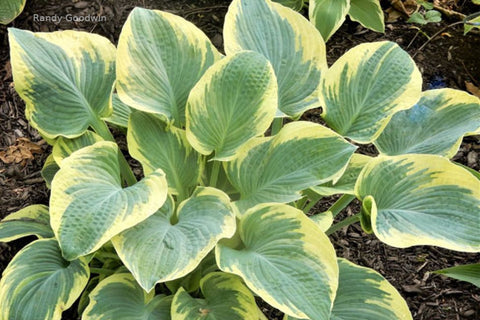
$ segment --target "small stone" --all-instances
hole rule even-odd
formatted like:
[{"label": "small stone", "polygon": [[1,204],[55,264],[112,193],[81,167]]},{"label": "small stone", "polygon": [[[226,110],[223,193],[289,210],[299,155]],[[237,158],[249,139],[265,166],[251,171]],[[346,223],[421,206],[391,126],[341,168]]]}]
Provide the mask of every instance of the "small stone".
[{"label": "small stone", "polygon": [[76,8],[79,9],[84,9],[88,7],[89,6],[89,2],[85,1],[80,1],[74,4],[75,9]]},{"label": "small stone", "polygon": [[467,155],[467,162],[469,167],[472,167],[477,165],[478,157],[478,153],[474,151],[470,151]]}]

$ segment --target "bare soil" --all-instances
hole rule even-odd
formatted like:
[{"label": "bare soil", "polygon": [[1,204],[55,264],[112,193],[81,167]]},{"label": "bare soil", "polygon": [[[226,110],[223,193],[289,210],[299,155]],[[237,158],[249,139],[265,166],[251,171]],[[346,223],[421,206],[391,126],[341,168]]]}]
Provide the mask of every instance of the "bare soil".
[{"label": "bare soil", "polygon": [[[480,262],[480,255],[455,252],[433,247],[417,247],[402,249],[388,247],[373,236],[364,234],[357,224],[331,235],[338,254],[360,265],[373,268],[386,277],[406,299],[415,320],[435,320],[480,319],[480,289],[470,284],[435,275],[431,271],[460,264]],[[328,60],[330,65],[349,49],[363,42],[387,40],[394,41],[412,54],[424,77],[424,89],[447,87],[465,90],[465,82],[480,87],[480,35],[476,32],[463,37],[462,26],[450,27],[423,47],[427,39],[424,34],[431,36],[457,20],[446,18],[443,22],[425,26],[419,31],[401,19],[397,22],[387,24],[386,33],[380,34],[361,28],[357,23],[347,22],[327,43]],[[134,6],[165,10],[180,15],[193,22],[206,33],[218,48],[223,48],[222,32],[223,20],[230,1],[226,0],[91,0],[87,1],[55,0],[28,0],[24,12],[9,26],[43,32],[67,29],[81,30],[102,34],[116,44],[123,23]],[[51,149],[25,119],[23,102],[14,91],[9,59],[6,27],[0,25],[0,154],[10,151],[10,156],[20,158],[19,164],[0,159],[0,218],[31,204],[47,204],[49,194],[40,175],[40,170]],[[460,150],[454,159],[476,170],[480,169],[480,137],[465,137]],[[106,17],[106,22],[38,22],[34,14],[47,16],[71,14],[77,16],[97,15]],[[0,243],[0,273],[4,269],[15,254],[31,239],[14,241],[8,244]],[[450,8],[468,15],[479,9],[467,1],[450,1]],[[261,303],[262,309],[269,319],[282,319],[281,313]],[[335,198],[327,198],[317,205],[312,211],[321,212],[334,202]],[[359,204],[355,202],[342,212],[341,218],[359,211]],[[304,115],[305,119],[318,121],[319,110],[313,110]],[[64,319],[77,319],[75,311],[65,312]],[[376,153],[372,147],[364,147],[363,153]],[[389,3],[385,0],[384,6],[388,9]]]}]

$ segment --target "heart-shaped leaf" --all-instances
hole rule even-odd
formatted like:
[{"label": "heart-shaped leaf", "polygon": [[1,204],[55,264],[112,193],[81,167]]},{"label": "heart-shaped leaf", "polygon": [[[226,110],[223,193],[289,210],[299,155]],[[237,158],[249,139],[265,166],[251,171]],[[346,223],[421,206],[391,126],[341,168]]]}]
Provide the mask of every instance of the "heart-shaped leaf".
[{"label": "heart-shaped leaf", "polygon": [[198,184],[203,170],[204,162],[203,158],[191,147],[187,140],[185,131],[172,126],[168,129],[166,124],[160,120],[155,118],[148,114],[136,111],[132,113],[129,122],[129,127],[127,135],[128,146],[131,155],[141,163],[146,174],[160,168],[165,172],[170,192],[177,195],[181,195],[182,200],[188,196]]},{"label": "heart-shaped leaf", "polygon": [[89,304],[83,313],[82,320],[130,320],[134,319],[143,320],[170,320],[170,310],[173,296],[155,295],[154,291],[147,293],[141,288],[130,274],[126,273],[119,273],[108,277],[99,283],[89,296],[90,300]]},{"label": "heart-shaped leaf", "polygon": [[253,0],[233,0],[225,18],[224,34],[225,42],[225,50],[228,56],[243,50],[251,50],[263,54],[272,64],[278,81],[279,95],[279,102],[277,116],[285,116],[297,117],[307,110],[319,106],[318,94],[321,70],[327,68],[325,45],[320,34],[311,23],[298,13],[277,3],[267,0],[263,1]]},{"label": "heart-shaped leaf", "polygon": [[48,207],[41,205],[31,205],[7,216],[0,222],[0,242],[7,242],[31,235],[35,235],[40,238],[48,238],[55,237],[50,227],[50,219]]},{"label": "heart-shaped leaf", "polygon": [[60,135],[70,138],[78,137],[85,132],[89,126],[98,128],[101,117],[108,116],[111,112],[109,105],[110,92],[115,78],[115,60],[116,50],[112,43],[107,39],[98,35],[79,31],[61,31],[50,33],[36,33],[10,28],[9,33],[10,52],[15,88],[26,103],[26,115],[32,125],[44,135],[50,138],[54,138]]},{"label": "heart-shaped leaf", "polygon": [[360,143],[368,143],[374,140],[380,133],[394,113],[411,107],[420,99],[422,83],[421,74],[410,56],[395,43],[383,41],[358,45],[343,55],[323,76],[321,96],[322,105],[325,109],[323,115],[329,127],[342,135]]},{"label": "heart-shaped leaf", "polygon": [[380,240],[392,246],[402,248],[417,245],[433,245],[459,251],[472,252],[480,252],[480,235],[478,228],[480,221],[480,180],[466,170],[450,162],[445,158],[434,155],[403,155],[390,157],[378,157],[369,162],[360,174],[355,189],[356,196],[363,201],[364,217],[368,219],[367,226],[371,224],[372,230]]},{"label": "heart-shaped leaf", "polygon": [[[180,204],[178,208],[176,217],[172,217],[174,206],[168,205],[171,209],[165,208],[143,222],[112,239],[115,248],[121,259],[140,284],[146,291],[150,291],[156,283],[178,279],[186,275],[197,267],[201,261],[214,247],[221,238],[230,238],[235,231],[235,214],[231,207],[229,197],[220,190],[207,187],[199,187],[191,197]],[[171,221],[179,219],[175,223]]]},{"label": "heart-shaped leaf", "polygon": [[395,114],[391,120],[374,143],[381,153],[388,155],[397,155],[410,153],[437,154],[453,158],[457,151],[462,138],[466,134],[480,130],[480,99],[463,91],[450,89],[438,89],[424,92],[419,102],[410,109],[401,111]]},{"label": "heart-shaped leaf", "polygon": [[68,261],[95,251],[117,234],[141,222],[157,211],[163,204],[167,195],[167,185],[164,173],[159,169],[153,172],[135,185],[126,188],[122,188],[120,175],[118,147],[114,143],[101,141],[77,151],[62,161],[62,166],[56,175],[52,183],[52,192],[50,203],[51,225],[60,244],[64,256]]},{"label": "heart-shaped leaf", "polygon": [[119,39],[117,61],[117,91],[121,100],[133,108],[163,116],[179,128],[185,123],[185,108],[188,95],[190,91],[206,70],[221,56],[204,33],[193,24],[178,16],[165,12],[135,8],[130,14],[123,28]]},{"label": "heart-shaped leaf", "polygon": [[4,25],[8,24],[12,21],[22,12],[26,2],[26,0],[3,0],[0,4],[0,24],[4,24]]},{"label": "heart-shaped leaf", "polygon": [[276,136],[252,140],[243,146],[239,152],[239,156],[226,165],[228,177],[232,184],[241,194],[240,200],[235,203],[241,211],[263,202],[277,202],[286,203],[299,199],[301,190],[338,178],[343,172],[356,147],[350,144],[337,134],[321,125],[309,122],[300,121],[286,124]]},{"label": "heart-shaped leaf", "polygon": [[258,320],[257,306],[254,297],[248,288],[242,282],[240,278],[234,275],[218,272],[213,272],[204,277],[201,281],[201,289],[204,299],[196,299],[192,297],[182,288],[176,293],[172,303],[172,320],[191,320],[214,319],[243,320]]},{"label": "heart-shaped leaf", "polygon": [[60,320],[62,312],[70,307],[80,295],[87,283],[89,275],[88,261],[84,258],[72,261],[64,260],[57,241],[53,239],[36,240],[24,248],[14,257],[3,273],[0,283],[0,319]]},{"label": "heart-shaped leaf", "polygon": [[274,118],[278,103],[277,83],[274,72],[269,62],[261,55],[255,52],[249,51],[239,53],[226,57],[210,68],[191,91],[187,105],[187,123],[186,130],[188,140],[197,151],[205,155],[215,152],[215,160],[227,161],[232,159],[241,145],[253,137],[261,135],[267,130]]},{"label": "heart-shaped leaf", "polygon": [[247,211],[241,218],[237,231],[243,243],[237,248],[230,247],[225,243],[219,242],[216,251],[217,263],[221,270],[241,276],[249,288],[269,304],[287,314],[301,318],[320,319],[328,319],[338,283],[338,268],[334,249],[326,235],[301,211],[285,204],[260,204]]},{"label": "heart-shaped leaf", "polygon": [[310,20],[320,32],[323,38],[326,41],[338,30],[343,23],[348,12],[349,12],[351,0],[337,0],[333,1],[329,0],[310,0],[309,5],[309,16]]}]

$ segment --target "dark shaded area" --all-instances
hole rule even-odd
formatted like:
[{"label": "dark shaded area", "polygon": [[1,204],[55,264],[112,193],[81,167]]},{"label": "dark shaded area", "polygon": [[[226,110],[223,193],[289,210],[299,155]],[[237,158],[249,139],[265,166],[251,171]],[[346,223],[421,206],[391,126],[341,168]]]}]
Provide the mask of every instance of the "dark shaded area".
[{"label": "dark shaded area", "polygon": [[[433,247],[419,247],[400,249],[388,247],[371,235],[365,235],[357,224],[338,232],[331,237],[339,255],[363,266],[374,268],[387,278],[406,299],[416,320],[458,319],[480,319],[480,289],[466,283],[431,274],[430,271],[460,264],[479,262],[480,255],[460,253]],[[329,66],[346,51],[356,45],[364,42],[387,40],[395,41],[410,53],[419,67],[424,77],[424,89],[439,87],[450,87],[464,90],[466,81],[480,87],[480,37],[478,32],[463,36],[462,26],[456,26],[446,29],[444,34],[434,39],[419,51],[427,39],[424,34],[431,35],[456,20],[448,20],[443,22],[422,27],[421,32],[403,21],[387,24],[386,34],[378,34],[362,28],[356,23],[348,22],[337,32],[327,44]],[[25,10],[11,25],[18,28],[44,32],[67,29],[82,30],[101,34],[116,42],[124,21],[134,6],[165,10],[180,15],[193,22],[206,33],[218,48],[223,48],[222,32],[224,16],[230,0],[145,0],[141,1],[121,0],[62,1],[58,0],[28,0]],[[6,27],[0,25],[0,152],[16,144],[19,138],[24,138],[37,144],[41,151],[34,154],[34,158],[15,164],[6,164],[0,160],[0,218],[31,204],[48,204],[48,192],[40,175],[40,170],[51,149],[25,119],[23,102],[14,91],[8,53],[8,45]],[[478,170],[480,166],[479,156],[480,146],[478,137],[467,137],[454,160]],[[58,23],[37,21],[34,15],[52,16],[67,16],[67,13],[77,17],[95,15],[106,17],[106,22],[85,22],[63,21]],[[0,242],[0,271],[4,269],[12,257],[28,242],[21,240],[7,244]],[[282,319],[282,314],[260,301],[262,311],[271,319]],[[312,211],[322,212],[335,201],[335,196],[321,201]],[[320,110],[311,110],[302,118],[320,122]],[[340,216],[344,217],[359,211],[359,202],[354,202]],[[466,14],[473,12],[474,6],[465,1],[465,6],[456,8]],[[372,146],[362,147],[362,152],[369,154],[376,153]],[[64,319],[75,319],[73,311],[64,313]],[[124,141],[121,148],[126,149]]]}]

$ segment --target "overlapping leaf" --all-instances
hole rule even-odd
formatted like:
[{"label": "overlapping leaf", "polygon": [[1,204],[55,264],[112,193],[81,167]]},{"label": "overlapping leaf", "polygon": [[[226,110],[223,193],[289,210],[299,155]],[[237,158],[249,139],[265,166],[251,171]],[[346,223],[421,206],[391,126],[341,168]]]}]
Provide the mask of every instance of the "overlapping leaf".
[{"label": "overlapping leaf", "polygon": [[279,95],[278,116],[285,114],[292,117],[297,117],[306,110],[319,106],[318,93],[321,70],[326,68],[325,45],[318,30],[297,12],[269,0],[262,1],[254,0],[234,0],[231,4],[225,19],[224,35],[225,39],[225,49],[227,56],[246,49],[262,53],[272,64],[278,81]]},{"label": "overlapping leaf", "polygon": [[[186,275],[197,267],[201,261],[214,247],[221,238],[230,238],[235,231],[235,214],[231,207],[229,197],[221,191],[213,188],[205,188],[199,187],[192,197],[181,203],[177,210],[176,217],[172,218],[174,208],[172,203],[167,202],[167,206],[143,222],[115,237],[112,241],[119,256],[140,284],[146,291],[150,291],[157,282],[163,282],[177,279]],[[178,220],[175,224],[172,220]]]},{"label": "overlapping leaf", "polygon": [[172,303],[172,320],[191,320],[214,319],[245,320],[258,320],[257,307],[254,297],[247,287],[242,283],[240,278],[234,275],[220,272],[213,272],[204,277],[201,281],[201,289],[204,299],[196,299],[192,297],[182,288],[176,293]]},{"label": "overlapping leaf", "polygon": [[41,238],[46,238],[55,237],[50,227],[50,221],[48,207],[41,205],[31,205],[7,216],[0,222],[0,242],[7,242],[31,235],[35,235]]},{"label": "overlapping leaf", "polygon": [[101,117],[108,116],[111,112],[108,101],[115,76],[115,48],[109,40],[98,35],[79,31],[61,31],[50,33],[37,33],[11,28],[9,32],[10,52],[11,57],[12,69],[16,90],[26,103],[26,115],[32,125],[44,135],[50,138],[54,138],[60,135],[70,138],[80,136],[90,125],[95,129],[98,125]]},{"label": "overlapping leaf", "polygon": [[173,14],[160,11],[135,8],[126,21],[119,39],[117,61],[117,91],[120,99],[133,108],[152,113],[159,114],[180,128],[185,122],[185,106],[189,92],[205,71],[209,67],[221,56],[204,33],[191,23]]},{"label": "overlapping leaf", "polygon": [[0,320],[20,319],[37,320],[60,320],[62,312],[70,307],[80,295],[88,281],[89,276],[88,261],[83,258],[72,261],[64,260],[57,241],[53,239],[36,240],[20,251],[13,259],[3,273],[0,283]]},{"label": "overlapping leaf", "polygon": [[133,112],[129,121],[129,129],[127,135],[128,146],[131,154],[135,159],[139,160],[143,167],[145,173],[148,174],[160,168],[165,172],[170,192],[174,194],[181,194],[183,198],[187,196],[199,182],[203,169],[203,159],[190,145],[187,140],[185,131],[172,126],[168,129],[166,124],[150,115],[139,112]]},{"label": "overlapping leaf", "polygon": [[383,33],[385,31],[384,18],[384,14],[380,4],[380,0],[350,0],[351,5],[348,13],[350,17],[353,21],[357,21],[365,27],[372,30]]},{"label": "overlapping leaf", "polygon": [[395,114],[391,120],[374,143],[381,153],[388,155],[397,155],[411,153],[436,154],[453,157],[457,151],[462,138],[466,134],[480,130],[480,99],[465,92],[451,89],[439,89],[424,92],[419,102],[410,109],[401,111]]},{"label": "overlapping leaf", "polygon": [[60,165],[63,159],[68,157],[74,152],[82,148],[95,144],[95,143],[103,140],[100,136],[91,131],[87,131],[77,138],[69,139],[63,137],[59,137],[56,141],[53,147],[52,152],[53,157],[56,163]]},{"label": "overlapping leaf", "polygon": [[197,151],[205,155],[215,154],[214,160],[226,161],[234,157],[240,146],[250,139],[265,132],[273,120],[278,104],[277,82],[271,65],[262,55],[251,51],[244,51],[225,58],[210,68],[191,91],[186,109],[187,121],[186,131],[188,140]]},{"label": "overlapping leaf", "polygon": [[221,270],[241,276],[249,288],[271,305],[287,314],[301,318],[320,319],[328,319],[338,283],[338,269],[334,250],[329,240],[321,230],[301,211],[285,204],[261,204],[249,210],[242,216],[237,231],[243,244],[238,247],[229,247],[227,243],[220,242],[216,251],[217,263]]},{"label": "overlapping leaf", "polygon": [[345,18],[350,8],[350,0],[310,0],[309,5],[309,16],[310,20],[320,32],[323,38],[326,41],[337,31],[345,20]]},{"label": "overlapping leaf", "polygon": [[159,169],[153,172],[141,181],[130,187],[122,188],[118,158],[119,154],[118,148],[114,143],[102,141],[73,153],[70,157],[63,160],[61,168],[56,175],[52,183],[52,192],[50,203],[51,225],[59,242],[65,258],[71,260],[95,251],[114,236],[124,230],[136,225],[156,212],[163,204],[167,195],[167,185],[164,173]]},{"label": "overlapping leaf", "polygon": [[132,109],[128,105],[121,101],[117,94],[113,93],[110,98],[110,103],[112,110],[112,114],[104,119],[102,119],[112,124],[122,128],[128,128],[128,123],[129,117],[132,111]]},{"label": "overlapping leaf", "polygon": [[417,245],[433,245],[455,250],[469,252],[480,252],[480,234],[477,229],[480,224],[480,180],[466,170],[450,162],[445,158],[434,155],[403,155],[391,157],[380,157],[370,161],[360,174],[355,189],[356,196],[363,201],[364,212],[375,235],[382,241],[392,246],[399,247],[407,247]]},{"label": "overlapping leaf", "polygon": [[246,144],[239,152],[239,156],[226,165],[227,175],[232,184],[241,194],[240,200],[235,203],[242,210],[263,202],[276,202],[285,203],[299,199],[301,190],[338,178],[342,173],[356,147],[350,144],[334,132],[318,124],[307,122],[300,121],[287,124],[276,136],[253,140]]},{"label": "overlapping leaf", "polygon": [[100,282],[90,295],[90,302],[83,314],[82,320],[130,320],[134,319],[149,320],[171,320],[170,311],[173,296],[155,295],[154,291],[147,293],[141,288],[130,274],[126,273],[119,273],[111,276]]},{"label": "overlapping leaf", "polygon": [[345,54],[326,72],[322,82],[322,92],[321,96],[322,104],[325,109],[323,116],[330,127],[340,134],[360,143],[369,143],[377,137],[395,112],[412,107],[420,98],[422,81],[420,72],[409,55],[393,42],[377,42],[358,45]]}]

